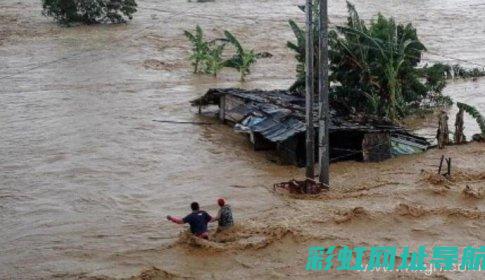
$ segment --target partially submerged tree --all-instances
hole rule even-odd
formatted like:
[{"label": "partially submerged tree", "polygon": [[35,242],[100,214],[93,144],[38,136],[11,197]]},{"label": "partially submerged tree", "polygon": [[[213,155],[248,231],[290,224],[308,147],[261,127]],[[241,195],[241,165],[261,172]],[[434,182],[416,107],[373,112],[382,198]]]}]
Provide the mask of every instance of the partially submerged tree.
[{"label": "partially submerged tree", "polygon": [[[228,31],[224,31],[225,38],[206,41],[204,38],[202,29],[197,24],[196,31],[193,33],[186,31],[184,32],[185,36],[189,39],[193,46],[191,56],[189,57],[194,67],[194,73],[199,73],[201,72],[215,76],[225,67],[234,68],[240,72],[241,76],[241,81],[244,81],[245,76],[250,73],[250,66],[255,63],[256,63],[258,58],[269,57],[272,55],[266,52],[258,53],[253,50],[245,50],[234,35]],[[227,43],[229,43],[235,47],[235,54],[228,59],[225,59],[223,55]]]},{"label": "partially submerged tree", "polygon": [[456,64],[453,65],[448,67],[449,70],[447,72],[449,78],[455,78],[470,79],[470,78],[474,80],[480,77],[484,77],[485,75],[485,69],[481,68],[476,68],[468,69]]},{"label": "partially submerged tree", "polygon": [[[464,76],[464,71],[442,64],[420,66],[421,58],[426,49],[419,39],[415,28],[410,24],[399,24],[392,18],[387,18],[380,14],[368,24],[361,20],[353,4],[347,3],[348,9],[348,17],[346,25],[338,26],[329,32],[329,39],[330,81],[332,85],[330,93],[330,102],[335,109],[345,113],[357,113],[396,120],[405,116],[422,105],[426,104],[435,106],[452,104],[451,99],[442,95],[442,91],[445,86],[450,73],[454,72],[460,77]],[[289,24],[295,35],[297,42],[288,42],[287,46],[295,52],[295,56],[298,61],[296,81],[289,89],[303,95],[305,84],[305,31],[294,22],[290,20]],[[313,31],[315,46],[315,62],[317,57],[318,32],[316,23]],[[318,63],[315,63],[315,73],[318,73]],[[480,75],[479,71],[473,70],[473,75]],[[315,6],[318,13],[318,0]]]},{"label": "partially submerged tree", "polygon": [[438,116],[438,122],[437,137],[438,147],[439,149],[443,149],[444,147],[450,143],[449,134],[448,120],[449,118],[446,111],[442,110]]},{"label": "partially submerged tree", "polygon": [[135,0],[42,0],[43,11],[43,15],[53,17],[58,23],[68,25],[72,23],[76,23],[93,24],[103,22],[108,22],[117,23],[124,22],[128,19],[132,20],[132,15],[137,11],[136,7],[137,7]]},{"label": "partially submerged tree", "polygon": [[464,112],[463,108],[459,108],[459,110],[456,115],[455,124],[454,140],[455,144],[461,144],[466,142],[466,137],[464,133]]},{"label": "partially submerged tree", "polygon": [[481,131],[481,135],[485,140],[485,117],[482,115],[480,113],[476,108],[467,104],[463,103],[457,102],[457,105],[460,110],[463,110],[473,117],[477,122]]},{"label": "partially submerged tree", "polygon": [[368,26],[360,18],[354,6],[348,2],[349,15],[347,25],[337,27],[330,35],[330,43],[331,49],[329,53],[331,63],[330,67],[332,80],[338,83],[332,94],[332,100],[340,105],[344,102],[354,110],[396,120],[406,115],[413,106],[417,106],[425,99],[439,99],[443,85],[444,78],[442,73],[438,76],[432,74],[434,69],[418,68],[422,54],[426,49],[419,39],[415,28],[410,24],[405,25],[396,23],[393,18],[387,18],[380,14]]},{"label": "partially submerged tree", "polygon": [[216,76],[222,69],[225,65],[225,62],[222,56],[225,47],[225,43],[223,41],[221,44],[220,40],[216,40],[209,42],[208,49],[204,62],[204,72],[211,75]]},{"label": "partially submerged tree", "polygon": [[[367,108],[358,105],[367,104],[371,109],[371,113],[395,119],[404,113],[406,102],[407,85],[412,85],[420,82],[412,75],[416,72],[414,68],[420,60],[421,53],[425,49],[418,39],[415,30],[410,24],[406,26],[396,24],[392,18],[388,19],[379,14],[377,20],[367,27],[359,17],[353,6],[349,4],[349,16],[347,26],[337,26],[337,32],[333,31],[331,35],[331,44],[332,48],[330,52],[332,78],[341,83],[336,89],[336,99],[341,95],[351,95],[346,100],[352,100],[354,107],[368,112]],[[406,84],[401,81],[407,80],[412,82]]]},{"label": "partially submerged tree", "polygon": [[268,53],[258,53],[253,50],[244,49],[240,43],[233,34],[226,30],[224,33],[227,41],[235,47],[236,53],[229,59],[225,61],[224,66],[227,67],[234,68],[240,72],[240,80],[244,81],[246,75],[250,74],[250,66],[258,61],[257,59],[270,56]]},{"label": "partially submerged tree", "polygon": [[[299,92],[303,93],[305,86],[305,66],[306,52],[305,45],[306,47],[305,35],[305,31],[299,27],[295,21],[289,19],[289,24],[296,38],[296,42],[292,42],[288,41],[287,43],[287,47],[295,52],[295,58],[298,62],[296,66],[296,81],[290,87],[290,91]],[[315,68],[315,73],[318,73],[318,68]],[[318,66],[317,62],[314,64]],[[317,86],[313,88],[318,88]]]},{"label": "partially submerged tree", "polygon": [[194,69],[194,73],[199,73],[200,69],[199,66],[207,57],[209,49],[209,43],[204,40],[204,35],[201,28],[198,24],[194,33],[188,31],[184,31],[184,34],[189,40],[192,44],[192,53],[189,58],[192,62]]}]

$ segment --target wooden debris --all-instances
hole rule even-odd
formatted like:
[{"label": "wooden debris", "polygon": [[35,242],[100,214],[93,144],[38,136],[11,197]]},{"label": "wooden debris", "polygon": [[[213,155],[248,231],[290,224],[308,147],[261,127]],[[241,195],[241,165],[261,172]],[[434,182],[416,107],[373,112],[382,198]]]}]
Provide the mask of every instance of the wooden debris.
[{"label": "wooden debris", "polygon": [[[446,158],[444,157],[446,156],[442,155],[439,166],[438,170],[438,174],[449,178],[450,176],[451,178],[451,158]],[[442,173],[442,169],[444,160],[446,162],[447,166],[447,172],[443,174]]]},{"label": "wooden debris", "polygon": [[476,189],[472,188],[468,185],[466,185],[466,186],[463,190],[463,194],[470,198],[479,199],[483,198],[483,194],[480,189]]},{"label": "wooden debris", "polygon": [[327,190],[328,186],[312,179],[298,180],[292,179],[291,181],[274,184],[274,191],[278,188],[287,190],[289,193],[294,194],[316,194],[320,193],[323,189]]},{"label": "wooden debris", "polygon": [[151,121],[162,123],[182,124],[186,124],[201,125],[213,125],[213,123],[207,122],[188,121],[180,121],[162,120],[153,120]]}]

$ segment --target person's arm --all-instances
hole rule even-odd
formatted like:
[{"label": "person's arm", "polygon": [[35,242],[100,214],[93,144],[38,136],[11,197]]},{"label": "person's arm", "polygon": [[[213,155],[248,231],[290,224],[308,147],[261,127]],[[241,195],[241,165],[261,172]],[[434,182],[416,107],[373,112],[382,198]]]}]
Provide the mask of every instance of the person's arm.
[{"label": "person's arm", "polygon": [[176,217],[175,217],[168,215],[167,218],[169,221],[179,224],[183,224],[185,223],[182,218]]},{"label": "person's arm", "polygon": [[215,218],[210,215],[211,214],[206,213],[206,218],[209,224],[210,223],[215,222],[216,220]]},{"label": "person's arm", "polygon": [[213,222],[218,221],[220,219],[221,215],[222,209],[219,209],[217,214],[216,217],[215,217],[210,221]]}]

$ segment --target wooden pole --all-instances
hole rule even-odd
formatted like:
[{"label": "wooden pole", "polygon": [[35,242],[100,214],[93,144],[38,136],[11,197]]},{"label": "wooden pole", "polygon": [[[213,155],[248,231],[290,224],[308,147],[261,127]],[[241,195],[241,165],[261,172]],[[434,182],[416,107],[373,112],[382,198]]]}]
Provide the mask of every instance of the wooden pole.
[{"label": "wooden pole", "polygon": [[223,96],[220,96],[219,105],[219,118],[221,122],[222,123],[226,122],[225,121],[226,103],[225,101],[226,96],[225,95],[221,95]]},{"label": "wooden pole", "polygon": [[447,158],[447,175],[450,176],[451,176],[451,156],[448,160]]},{"label": "wooden pole", "polygon": [[455,125],[455,129],[454,138],[455,144],[462,144],[466,142],[466,139],[464,133],[464,112],[463,108],[459,108],[459,112],[456,114]]},{"label": "wooden pole", "polygon": [[313,117],[314,79],[313,58],[314,60],[313,35],[313,21],[312,17],[313,13],[312,0],[306,0],[306,9],[305,7],[306,15],[306,177],[313,179],[314,177],[315,144]]},{"label": "wooden pole", "polygon": [[447,144],[448,146],[450,141],[449,138],[448,117],[447,112],[443,110],[443,111],[440,112],[439,117],[438,129],[437,133],[438,147],[439,149],[443,149]]},{"label": "wooden pole", "polygon": [[318,135],[319,157],[319,182],[329,186],[329,123],[330,119],[329,108],[329,96],[328,51],[328,5],[327,0],[319,0],[319,58],[318,63],[319,77],[318,81],[319,109],[319,131]]},{"label": "wooden pole", "polygon": [[441,174],[441,172],[444,159],[444,157],[446,156],[442,155],[439,166],[438,173],[440,176]]}]

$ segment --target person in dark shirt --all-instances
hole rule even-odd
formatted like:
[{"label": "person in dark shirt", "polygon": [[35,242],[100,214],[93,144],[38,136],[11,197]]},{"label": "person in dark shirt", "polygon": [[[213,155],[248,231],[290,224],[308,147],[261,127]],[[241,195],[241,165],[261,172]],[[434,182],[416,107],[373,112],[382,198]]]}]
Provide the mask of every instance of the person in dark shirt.
[{"label": "person in dark shirt", "polygon": [[208,235],[207,228],[208,223],[215,221],[207,212],[201,211],[198,203],[194,201],[191,205],[192,213],[191,213],[182,219],[177,217],[173,217],[169,215],[167,217],[168,220],[178,224],[182,224],[187,223],[190,225],[190,231],[196,236],[201,238],[208,239]]}]

